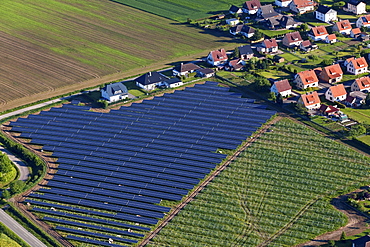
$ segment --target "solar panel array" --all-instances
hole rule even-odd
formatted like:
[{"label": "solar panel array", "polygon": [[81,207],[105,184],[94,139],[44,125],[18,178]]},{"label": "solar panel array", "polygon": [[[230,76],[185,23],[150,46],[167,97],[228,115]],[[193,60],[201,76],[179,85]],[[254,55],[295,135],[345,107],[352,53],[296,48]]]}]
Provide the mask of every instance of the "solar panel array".
[{"label": "solar panel array", "polygon": [[52,156],[57,158],[58,168],[54,176],[45,187],[30,195],[25,201],[33,205],[33,211],[47,215],[44,220],[58,224],[56,230],[68,232],[67,239],[105,246],[120,246],[134,244],[154,225],[169,212],[170,208],[158,205],[162,200],[180,200],[227,156],[216,151],[220,149],[235,149],[269,118],[276,113],[250,99],[243,98],[224,87],[218,87],[216,82],[207,82],[189,88],[126,107],[106,113],[92,112],[87,106],[66,105],[23,118],[11,123],[12,131],[21,132],[20,138],[30,138],[32,144],[43,145],[43,150],[52,152]]}]

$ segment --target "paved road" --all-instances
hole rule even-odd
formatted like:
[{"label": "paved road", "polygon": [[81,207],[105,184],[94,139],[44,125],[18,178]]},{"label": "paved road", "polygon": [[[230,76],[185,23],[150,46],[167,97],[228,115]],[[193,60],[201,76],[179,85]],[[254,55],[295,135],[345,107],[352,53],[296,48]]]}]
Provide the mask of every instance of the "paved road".
[{"label": "paved road", "polygon": [[7,214],[1,209],[0,210],[0,221],[16,234],[32,247],[48,247],[29,232],[22,226],[20,224]]},{"label": "paved road", "polygon": [[18,180],[26,181],[30,175],[29,170],[26,164],[15,156],[9,151],[2,146],[0,144],[0,152],[6,153],[10,160],[16,165],[20,172],[20,176]]}]

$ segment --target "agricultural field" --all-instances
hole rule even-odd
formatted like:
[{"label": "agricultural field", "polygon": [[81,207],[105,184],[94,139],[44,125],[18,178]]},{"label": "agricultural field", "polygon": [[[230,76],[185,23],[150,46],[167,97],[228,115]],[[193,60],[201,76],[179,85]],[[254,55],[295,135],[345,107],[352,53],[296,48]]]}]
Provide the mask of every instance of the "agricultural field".
[{"label": "agricultural field", "polygon": [[1,247],[21,247],[20,245],[13,240],[3,233],[0,233],[0,239]]},{"label": "agricultural field", "polygon": [[366,180],[370,170],[369,159],[327,138],[323,137],[302,125],[283,118],[266,133],[248,148],[200,194],[154,238],[150,246],[291,246],[308,241],[318,235],[338,228],[346,223],[346,217],[330,205],[330,198],[356,188]]},{"label": "agricultural field", "polygon": [[227,46],[234,48],[237,45],[232,43],[230,37],[215,33],[210,34],[188,26],[139,10],[107,0],[100,1],[96,0],[87,1],[75,0],[24,0],[6,0],[2,2],[0,13],[0,40],[2,44],[0,48],[0,111],[6,110],[24,104],[76,90],[139,74],[150,70],[170,66],[172,62],[183,60],[190,60],[207,55],[209,50]]}]

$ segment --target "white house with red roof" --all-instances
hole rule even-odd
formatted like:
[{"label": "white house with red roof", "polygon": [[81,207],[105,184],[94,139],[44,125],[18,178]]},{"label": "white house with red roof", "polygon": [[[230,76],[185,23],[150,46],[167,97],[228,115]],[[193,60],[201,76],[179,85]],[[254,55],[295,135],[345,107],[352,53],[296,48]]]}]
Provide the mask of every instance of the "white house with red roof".
[{"label": "white house with red roof", "polygon": [[307,71],[303,71],[296,74],[294,81],[295,82],[297,87],[304,90],[310,87],[318,87],[318,83],[319,81],[316,74],[314,70],[305,70]]},{"label": "white house with red roof", "polygon": [[319,109],[321,105],[321,102],[319,97],[317,91],[314,91],[309,93],[303,94],[302,94],[298,101],[298,104],[301,104],[305,106],[308,110]]},{"label": "white house with red roof", "polygon": [[357,38],[361,33],[361,32],[360,28],[353,28],[350,32],[350,37],[353,38]]},{"label": "white house with red roof", "polygon": [[292,47],[299,46],[303,41],[299,32],[294,32],[290,33],[287,33],[282,40],[283,45],[287,46],[288,47]]},{"label": "white house with red roof", "polygon": [[314,1],[310,0],[293,0],[289,5],[290,10],[296,13],[301,14],[311,11],[313,11],[316,4]]},{"label": "white house with red roof", "polygon": [[362,16],[357,19],[356,23],[356,27],[360,28],[364,26],[365,27],[369,28],[370,26],[370,15],[364,15],[366,16]]},{"label": "white house with red roof", "polygon": [[337,42],[337,38],[335,34],[329,34],[327,37],[326,35],[325,42],[331,44]]},{"label": "white house with red roof", "polygon": [[340,109],[337,108],[331,105],[329,105],[321,104],[320,109],[319,107],[319,111],[321,114],[329,116],[337,114],[340,112]]},{"label": "white house with red roof", "polygon": [[368,77],[360,77],[362,78],[358,78],[352,83],[351,87],[351,91],[359,91],[363,92],[368,93],[370,92],[370,78]]},{"label": "white house with red roof", "polygon": [[290,95],[291,95],[292,91],[291,92],[292,88],[288,80],[286,79],[278,81],[277,81],[271,86],[270,91],[275,93],[276,95],[281,94],[281,96],[286,97]]},{"label": "white house with red roof", "polygon": [[336,83],[341,81],[343,76],[343,72],[339,64],[335,64],[333,65],[327,66],[323,68],[319,76],[320,79],[325,82],[330,83]]},{"label": "white house with red roof", "polygon": [[244,64],[243,60],[239,59],[232,59],[234,60],[230,60],[228,64],[225,68],[226,69],[232,71],[239,71],[243,69],[244,65]]},{"label": "white house with red roof", "polygon": [[312,27],[308,34],[308,36],[312,38],[315,41],[325,40],[328,35],[329,35],[325,27],[326,26],[314,26],[316,27]]},{"label": "white house with red roof", "polygon": [[326,101],[327,100],[332,102],[339,101],[343,101],[346,99],[347,95],[347,93],[343,84],[339,84],[337,85],[336,85],[329,87],[325,94]]},{"label": "white house with red roof", "polygon": [[352,29],[352,27],[349,21],[350,20],[342,20],[337,22],[333,25],[332,29],[334,32],[338,32],[344,35],[350,35],[350,33]]},{"label": "white house with red roof", "polygon": [[260,1],[258,0],[250,0],[252,1],[247,1],[244,3],[242,8],[244,13],[251,14],[249,15],[256,14],[259,9],[260,9],[261,5]]},{"label": "white house with red roof", "polygon": [[215,66],[217,66],[225,64],[228,60],[227,54],[223,48],[221,49],[212,51],[208,54],[207,58],[207,62],[212,65]]},{"label": "white house with red roof", "polygon": [[356,75],[369,72],[368,71],[368,65],[364,57],[357,58],[351,57],[352,58],[346,59],[344,64],[346,67],[348,72],[352,74]]},{"label": "white house with red roof", "polygon": [[277,40],[273,38],[271,39],[266,39],[258,46],[257,47],[257,51],[263,53],[276,53],[278,50],[278,45],[276,41]]}]

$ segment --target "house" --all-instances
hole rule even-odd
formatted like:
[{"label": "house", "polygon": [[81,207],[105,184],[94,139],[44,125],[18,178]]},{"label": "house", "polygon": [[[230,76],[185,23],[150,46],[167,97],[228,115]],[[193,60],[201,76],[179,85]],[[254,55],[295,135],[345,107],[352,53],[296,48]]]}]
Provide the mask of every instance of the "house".
[{"label": "house", "polygon": [[314,26],[316,27],[312,27],[308,34],[309,38],[310,37],[315,41],[325,40],[328,35],[328,33],[325,27],[326,26]]},{"label": "house", "polygon": [[228,19],[227,18],[226,23],[231,26],[235,26],[240,22],[239,19],[233,18],[232,19]]},{"label": "house", "polygon": [[153,90],[158,86],[160,86],[163,82],[168,80],[168,78],[162,74],[158,72],[154,71],[155,72],[149,72],[141,76],[136,79],[136,85],[148,91]]},{"label": "house", "polygon": [[350,35],[352,28],[351,24],[350,24],[349,20],[343,20],[335,23],[332,28],[333,32],[338,32],[344,35]]},{"label": "house", "polygon": [[313,11],[316,4],[314,1],[310,0],[293,0],[289,5],[290,10],[296,13],[301,14],[311,11]]},{"label": "house", "polygon": [[318,48],[318,46],[314,44],[313,44],[308,40],[306,40],[302,42],[299,47],[300,49],[306,52],[310,52],[310,51]]},{"label": "house", "polygon": [[230,33],[233,35],[235,35],[239,34],[243,35],[248,38],[251,38],[255,33],[255,29],[253,27],[243,24],[241,24],[230,28]]},{"label": "house", "polygon": [[298,101],[298,104],[301,104],[305,106],[308,110],[319,109],[321,105],[321,102],[319,97],[317,91],[314,91],[309,93],[303,94],[302,94]]},{"label": "house", "polygon": [[161,83],[160,86],[163,86],[169,88],[173,88],[178,87],[183,85],[183,83],[180,79],[176,77],[177,78],[172,78],[168,80]]},{"label": "house", "polygon": [[178,77],[185,76],[190,73],[193,73],[200,68],[199,66],[193,63],[185,63],[187,64],[182,63],[181,64],[175,67],[174,68],[172,71],[174,76],[180,76]]},{"label": "house", "polygon": [[364,57],[356,58],[352,57],[346,60],[344,65],[345,65],[347,69],[347,73],[348,72],[356,75],[368,72],[368,65]]},{"label": "house", "polygon": [[280,94],[282,97],[286,97],[290,95],[291,95],[292,91],[291,93],[292,88],[287,79],[284,80],[276,81],[271,87],[270,91],[275,93],[276,95]]},{"label": "house", "polygon": [[370,243],[370,236],[368,235],[366,236],[365,236],[352,240],[352,247],[369,247]]},{"label": "house", "polygon": [[229,9],[229,13],[232,14],[239,14],[243,13],[243,10],[240,8],[234,5],[232,5]]},{"label": "house", "polygon": [[340,111],[341,110],[331,105],[320,104],[322,105],[320,106],[319,111],[322,115],[331,116],[338,114]]},{"label": "house", "polygon": [[261,6],[257,12],[257,15],[258,17],[263,19],[266,20],[270,18],[279,16],[280,14],[275,11],[271,3],[267,5]]},{"label": "house", "polygon": [[323,68],[319,76],[320,79],[325,82],[330,83],[336,83],[341,81],[343,76],[343,72],[339,64],[335,64],[333,65],[327,66]]},{"label": "house", "polygon": [[364,15],[366,16],[362,16],[357,19],[356,23],[356,27],[360,28],[364,26],[364,27],[369,28],[370,26],[370,15]]},{"label": "house", "polygon": [[279,15],[279,16],[269,18],[266,20],[266,24],[268,28],[273,30],[278,29],[288,29],[295,28],[299,25],[298,24],[292,17],[283,15]]},{"label": "house", "polygon": [[261,6],[261,4],[259,0],[250,0],[252,1],[247,1],[244,3],[242,8],[244,13],[252,15],[257,13],[257,12]]},{"label": "house", "polygon": [[357,37],[362,41],[366,41],[370,40],[370,38],[369,34],[365,32],[361,32],[359,36]]},{"label": "house", "polygon": [[318,87],[318,83],[319,81],[316,74],[314,70],[305,70],[307,71],[303,71],[296,74],[294,81],[295,82],[297,87],[304,90],[310,87]]},{"label": "house", "polygon": [[345,104],[350,106],[352,107],[356,107],[361,105],[365,103],[365,100],[367,96],[367,94],[363,92],[359,91],[353,91],[355,92],[350,92],[349,95],[347,93],[347,97],[345,101],[344,102]]},{"label": "house", "polygon": [[333,102],[338,101],[343,101],[346,99],[347,93],[343,84],[340,84],[336,85],[329,87],[325,94],[325,98],[329,101]]},{"label": "house", "polygon": [[114,102],[128,98],[128,91],[126,86],[121,82],[116,82],[118,83],[109,84],[105,86],[105,87],[101,89],[101,97],[108,101],[109,102]]},{"label": "house", "polygon": [[226,63],[228,59],[228,58],[224,49],[223,48],[221,49],[212,51],[208,54],[207,58],[207,62],[212,65],[215,66],[222,65]]},{"label": "house", "polygon": [[226,70],[235,71],[239,71],[243,69],[244,65],[243,60],[239,59],[233,59],[232,61],[231,59],[225,69]]},{"label": "house", "polygon": [[326,35],[325,42],[331,44],[337,42],[337,38],[335,34],[329,34],[327,37]]},{"label": "house", "polygon": [[238,47],[239,54],[239,58],[243,60],[247,60],[251,59],[254,55],[254,53],[250,45],[246,45]]},{"label": "house", "polygon": [[293,0],[275,0],[275,2],[274,2],[276,6],[281,7],[288,7],[289,5],[292,1]]},{"label": "house", "polygon": [[350,33],[350,37],[352,38],[356,38],[360,35],[361,31],[360,28],[355,28],[351,30]]},{"label": "house", "polygon": [[207,68],[202,68],[198,70],[197,69],[197,73],[200,77],[204,77],[208,78],[211,77],[215,75],[215,71],[213,69]]},{"label": "house", "polygon": [[285,35],[282,41],[283,45],[287,46],[288,47],[292,47],[299,46],[302,41],[303,41],[299,32],[291,32],[293,33],[289,33],[285,34]]},{"label": "house", "polygon": [[319,6],[315,12],[315,16],[318,20],[329,23],[337,20],[337,11],[334,10],[324,5],[319,5]]},{"label": "house", "polygon": [[357,78],[351,85],[351,91],[359,91],[367,93],[370,93],[370,78],[368,77],[360,77],[362,78]]},{"label": "house", "polygon": [[366,4],[364,2],[356,0],[349,0],[345,5],[343,8],[344,11],[350,12],[355,14],[356,15],[365,14],[366,12]]},{"label": "house", "polygon": [[263,53],[276,53],[278,50],[278,45],[276,41],[276,39],[272,38],[274,39],[266,39],[258,46],[257,47],[257,51]]}]

